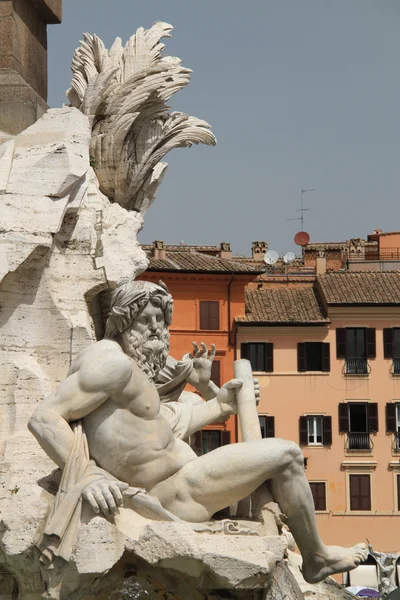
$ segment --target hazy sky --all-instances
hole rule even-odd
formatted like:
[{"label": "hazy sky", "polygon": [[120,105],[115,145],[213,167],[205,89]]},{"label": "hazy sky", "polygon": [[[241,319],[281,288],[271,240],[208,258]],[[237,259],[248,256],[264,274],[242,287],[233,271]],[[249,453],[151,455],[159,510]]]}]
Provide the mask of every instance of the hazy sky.
[{"label": "hazy sky", "polygon": [[174,26],[173,38],[165,40],[165,53],[181,57],[186,67],[193,69],[191,83],[171,100],[172,108],[206,120],[211,124],[218,141],[216,148],[194,146],[190,149],[177,149],[166,157],[169,167],[154,204],[147,214],[140,240],[145,244],[161,238],[167,243],[217,244],[229,240],[235,253],[249,253],[252,240],[267,240],[271,248],[281,252],[298,249],[293,243],[294,234],[300,229],[300,222],[286,220],[299,216],[300,188],[315,188],[303,198],[310,211],[305,213],[305,227],[313,241],[333,241],[365,236],[377,227],[387,231],[400,230],[399,190],[400,186],[400,0],[210,0],[63,0],[63,24],[49,27],[49,105],[61,106],[71,78],[70,65],[73,52],[84,31],[99,34],[108,48],[118,35],[125,41],[140,26],[147,28],[155,21],[166,21]]}]

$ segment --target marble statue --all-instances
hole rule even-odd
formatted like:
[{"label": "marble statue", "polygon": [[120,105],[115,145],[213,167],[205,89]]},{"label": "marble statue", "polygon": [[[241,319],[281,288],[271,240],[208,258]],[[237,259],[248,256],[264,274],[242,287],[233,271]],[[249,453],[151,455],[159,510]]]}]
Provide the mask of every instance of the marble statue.
[{"label": "marble statue", "polygon": [[[178,402],[161,404],[154,380],[165,365],[169,351],[169,327],[172,319],[172,298],[164,285],[137,281],[124,284],[114,291],[104,339],[83,350],[73,362],[67,377],[53,394],[47,397],[30,419],[29,427],[47,454],[69,475],[72,485],[65,479],[61,486],[64,496],[53,516],[53,529],[46,530],[50,538],[69,526],[66,520],[73,519],[76,505],[83,498],[95,512],[111,516],[123,502],[123,493],[145,493],[156,499],[167,513],[185,521],[200,522],[209,520],[214,513],[246,497],[269,479],[274,498],[285,514],[288,524],[303,557],[303,575],[307,582],[317,582],[331,574],[352,569],[365,559],[368,553],[364,544],[348,549],[324,546],[318,535],[312,497],[304,471],[302,452],[295,443],[277,439],[266,439],[223,446],[199,458],[183,439],[211,423],[236,413],[236,393],[243,381],[235,379],[224,384],[214,397],[203,403]],[[173,430],[180,428],[180,435],[176,437]]]},{"label": "marble statue", "polygon": [[379,591],[382,598],[386,597],[397,588],[396,581],[396,569],[397,561],[400,557],[400,552],[396,553],[385,553],[374,551],[371,544],[368,543],[369,554],[375,559],[378,569]]},{"label": "marble statue", "polygon": [[[308,582],[318,581],[331,573],[351,569],[366,557],[363,545],[348,549],[325,547],[319,539],[309,487],[305,478],[300,448],[288,441],[261,439],[255,406],[258,390],[245,368],[219,390],[209,379],[214,351],[195,346],[192,354],[177,361],[169,355],[169,327],[172,317],[172,299],[166,287],[136,281],[149,262],[136,237],[166,171],[165,155],[172,149],[197,144],[215,145],[216,139],[206,122],[179,112],[171,112],[166,102],[189,82],[190,73],[176,57],[164,56],[162,39],[171,35],[172,26],[158,22],[147,30],[140,27],[124,46],[118,38],[108,51],[98,36],[86,34],[72,61],[73,81],[67,94],[71,105],[48,110],[38,121],[16,136],[0,137],[0,334],[0,595],[27,600],[67,600],[152,597],[203,600],[231,597],[244,600],[260,592],[268,600],[301,600],[311,590],[321,600],[342,599],[341,591],[331,583],[306,584],[298,568],[287,564],[288,544],[282,532],[282,511],[304,558],[303,573]],[[193,432],[238,412],[244,443],[226,446],[199,458],[187,442]],[[207,521],[220,508],[238,503],[247,506],[250,493],[259,520]],[[104,291],[112,291],[112,305],[104,337],[101,298]],[[205,398],[185,390],[188,382]]]}]

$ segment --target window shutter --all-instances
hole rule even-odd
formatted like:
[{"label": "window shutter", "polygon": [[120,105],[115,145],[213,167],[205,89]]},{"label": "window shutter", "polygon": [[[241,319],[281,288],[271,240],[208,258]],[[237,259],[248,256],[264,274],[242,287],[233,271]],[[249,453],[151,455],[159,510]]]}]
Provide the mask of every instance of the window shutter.
[{"label": "window shutter", "polygon": [[326,487],[324,482],[309,482],[314,501],[315,511],[326,511]]},{"label": "window shutter", "polygon": [[396,422],[396,404],[392,403],[387,403],[386,406],[386,432],[389,433],[394,433],[397,431]]},{"label": "window shutter", "polygon": [[369,432],[373,432],[374,433],[378,432],[378,404],[376,403],[368,403],[368,428]]},{"label": "window shutter", "polygon": [[371,510],[370,477],[369,475],[359,475],[354,474],[349,476],[350,488],[350,510]]},{"label": "window shutter", "polygon": [[271,438],[275,437],[275,417],[273,416],[267,416],[266,419],[266,432],[267,438]]},{"label": "window shutter", "polygon": [[349,421],[348,404],[346,403],[339,403],[338,407],[339,413],[339,433],[348,433],[349,431]]},{"label": "window shutter", "polygon": [[337,328],[336,331],[336,342],[337,358],[340,359],[346,358],[346,348],[347,344],[346,333],[346,329],[344,328]]},{"label": "window shutter", "polygon": [[367,358],[376,358],[376,332],[375,328],[369,328],[366,330],[367,338]]},{"label": "window shutter", "polygon": [[308,430],[307,423],[308,425],[308,420],[306,416],[300,416],[299,421],[299,441],[300,445],[308,445]]},{"label": "window shutter", "polygon": [[200,330],[219,330],[219,301],[200,301]]},{"label": "window shutter", "polygon": [[209,318],[208,317],[208,302],[202,301],[200,301],[200,328],[201,330],[205,330],[209,328],[208,325]]},{"label": "window shutter", "polygon": [[220,364],[220,360],[216,360],[214,359],[212,363],[211,372],[211,380],[216,386],[220,388],[221,386]]},{"label": "window shutter", "polygon": [[307,368],[306,367],[306,348],[305,343],[298,343],[298,372],[306,372]]},{"label": "window shutter", "polygon": [[227,430],[225,430],[221,432],[221,446],[228,445],[231,443],[231,432]]},{"label": "window shutter", "polygon": [[249,360],[250,358],[250,356],[249,343],[242,343],[241,346],[241,358]]},{"label": "window shutter", "polygon": [[328,343],[322,343],[322,371],[325,372],[330,372],[330,344]]},{"label": "window shutter", "polygon": [[217,301],[211,301],[213,302],[209,302],[209,329],[214,330],[218,330],[220,329],[219,320],[219,302]]},{"label": "window shutter", "polygon": [[393,329],[391,328],[384,328],[383,331],[384,356],[385,359],[389,359],[393,358]]},{"label": "window shutter", "polygon": [[333,445],[332,444],[332,420],[331,416],[324,416],[323,419],[323,444],[327,446]]},{"label": "window shutter", "polygon": [[273,343],[265,343],[264,346],[265,346],[264,351],[265,366],[264,368],[266,372],[273,372],[274,368],[273,367]]},{"label": "window shutter", "polygon": [[194,449],[197,454],[200,455],[202,454],[202,430],[195,432],[193,436],[194,437],[194,441],[192,445],[194,446]]}]

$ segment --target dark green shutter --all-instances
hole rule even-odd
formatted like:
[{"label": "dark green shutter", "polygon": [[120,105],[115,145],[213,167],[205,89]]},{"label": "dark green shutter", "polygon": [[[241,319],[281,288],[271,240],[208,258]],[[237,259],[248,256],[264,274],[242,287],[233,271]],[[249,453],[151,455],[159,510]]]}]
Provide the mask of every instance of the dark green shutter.
[{"label": "dark green shutter", "polygon": [[338,407],[339,417],[339,433],[348,433],[349,431],[349,418],[348,403],[339,403]]},{"label": "dark green shutter", "polygon": [[299,343],[297,344],[298,352],[298,372],[306,372],[307,368],[306,363],[306,347],[305,343]]},{"label": "dark green shutter", "polygon": [[330,372],[330,344],[328,343],[322,343],[322,371],[325,372]]},{"label": "dark green shutter", "polygon": [[266,419],[266,436],[267,438],[271,438],[275,437],[275,417],[273,416],[267,416]]},{"label": "dark green shutter", "polygon": [[300,445],[308,445],[308,418],[305,416],[300,416],[299,421],[299,441]]},{"label": "dark green shutter", "polygon": [[376,356],[376,330],[373,328],[369,328],[366,330],[367,346],[367,358],[375,358]]},{"label": "dark green shutter", "polygon": [[274,368],[273,361],[273,343],[265,343],[264,346],[264,354],[265,366],[264,368],[266,372],[273,372]]},{"label": "dark green shutter", "polygon": [[394,354],[393,351],[393,328],[384,328],[383,331],[384,356],[385,359],[392,359]]},{"label": "dark green shutter", "polygon": [[324,416],[323,419],[323,444],[327,446],[333,445],[332,444],[332,420],[331,416]]},{"label": "dark green shutter", "polygon": [[368,431],[374,433],[378,432],[378,404],[376,403],[368,403]]},{"label": "dark green shutter", "polygon": [[337,328],[336,331],[336,342],[337,358],[340,359],[346,358],[347,337],[345,328]]},{"label": "dark green shutter", "polygon": [[396,433],[397,431],[396,414],[396,404],[394,403],[387,403],[386,406],[386,432],[389,433]]}]

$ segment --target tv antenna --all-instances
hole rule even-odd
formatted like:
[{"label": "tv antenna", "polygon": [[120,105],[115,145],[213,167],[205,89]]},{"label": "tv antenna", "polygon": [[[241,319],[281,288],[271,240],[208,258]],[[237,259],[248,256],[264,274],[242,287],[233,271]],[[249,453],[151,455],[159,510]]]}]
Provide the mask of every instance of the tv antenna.
[{"label": "tv antenna", "polygon": [[287,219],[287,221],[296,221],[300,220],[301,222],[301,230],[304,231],[304,212],[312,210],[309,208],[304,208],[303,196],[306,193],[315,191],[315,189],[303,189],[302,187],[301,192],[301,208],[296,211],[301,213],[301,217],[291,219]]}]

